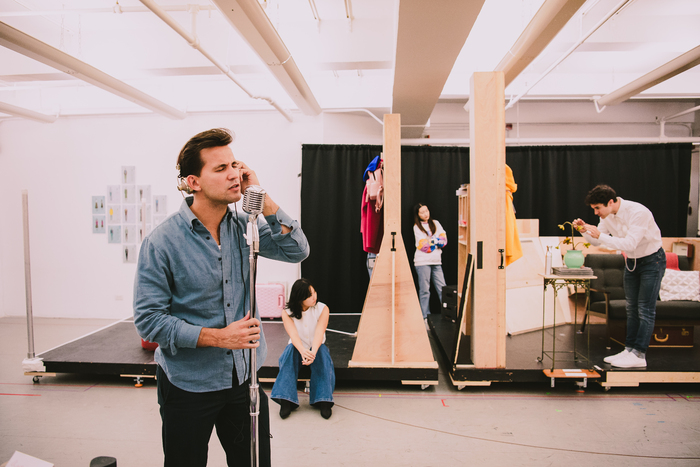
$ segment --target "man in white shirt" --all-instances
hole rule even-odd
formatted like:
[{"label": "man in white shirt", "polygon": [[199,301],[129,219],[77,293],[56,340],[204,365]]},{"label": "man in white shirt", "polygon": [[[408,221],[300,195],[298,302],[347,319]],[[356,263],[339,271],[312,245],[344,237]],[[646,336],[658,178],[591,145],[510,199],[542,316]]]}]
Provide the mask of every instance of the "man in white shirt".
[{"label": "man in white shirt", "polygon": [[601,219],[598,226],[589,225],[579,218],[572,223],[591,244],[622,251],[625,255],[624,285],[626,298],[627,330],[625,348],[621,353],[604,358],[604,361],[615,367],[628,368],[646,367],[646,354],[654,327],[656,311],[656,304],[662,279],[666,268],[666,256],[662,246],[661,233],[650,210],[641,204],[618,197],[613,189],[606,185],[598,185],[589,192],[585,201]]}]

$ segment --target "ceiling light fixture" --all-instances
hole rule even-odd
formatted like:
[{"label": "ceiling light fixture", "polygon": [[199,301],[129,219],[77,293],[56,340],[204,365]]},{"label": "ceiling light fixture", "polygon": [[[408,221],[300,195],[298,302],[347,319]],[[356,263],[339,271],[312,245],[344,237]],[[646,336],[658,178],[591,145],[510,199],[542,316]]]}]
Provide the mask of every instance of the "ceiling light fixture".
[{"label": "ceiling light fixture", "polygon": [[0,21],[0,45],[42,63],[139,105],[157,113],[173,119],[182,119],[186,118],[186,113],[174,108],[78,59]]}]

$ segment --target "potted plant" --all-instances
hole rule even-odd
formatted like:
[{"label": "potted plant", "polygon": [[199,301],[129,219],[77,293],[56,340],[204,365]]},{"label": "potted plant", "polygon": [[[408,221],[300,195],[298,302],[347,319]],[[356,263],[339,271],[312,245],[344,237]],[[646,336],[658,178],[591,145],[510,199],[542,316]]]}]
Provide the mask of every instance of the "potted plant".
[{"label": "potted plant", "polygon": [[572,249],[566,251],[564,255],[564,264],[569,268],[580,268],[584,263],[584,257],[582,251],[577,249],[577,245],[583,245],[584,249],[591,245],[587,242],[574,242],[574,227],[572,223],[567,221],[557,226],[561,229],[566,230],[567,223],[571,228],[571,235],[562,240],[556,248],[559,249],[559,246],[563,244],[571,245]]}]

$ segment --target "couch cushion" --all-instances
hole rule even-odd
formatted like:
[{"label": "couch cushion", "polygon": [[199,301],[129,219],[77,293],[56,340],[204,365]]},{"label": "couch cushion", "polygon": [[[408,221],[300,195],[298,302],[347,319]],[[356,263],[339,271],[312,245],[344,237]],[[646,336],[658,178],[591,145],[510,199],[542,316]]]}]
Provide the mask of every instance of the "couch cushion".
[{"label": "couch cushion", "polygon": [[679,271],[671,269],[667,269],[661,282],[660,295],[661,301],[684,300],[700,301],[700,273],[697,271]]},{"label": "couch cushion", "polygon": [[593,269],[593,273],[597,278],[591,280],[590,287],[596,291],[591,290],[591,303],[605,301],[605,295],[601,292],[606,291],[610,294],[610,300],[625,298],[623,282],[623,276],[624,260],[622,255],[606,254],[588,254],[585,259],[585,265]]}]

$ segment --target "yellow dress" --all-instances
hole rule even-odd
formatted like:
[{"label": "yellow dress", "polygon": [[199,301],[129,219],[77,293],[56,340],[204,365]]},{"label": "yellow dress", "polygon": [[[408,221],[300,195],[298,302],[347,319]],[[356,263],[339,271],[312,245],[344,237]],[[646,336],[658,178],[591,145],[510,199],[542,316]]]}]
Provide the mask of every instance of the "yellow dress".
[{"label": "yellow dress", "polygon": [[507,165],[505,165],[506,171],[506,178],[505,182],[506,190],[506,227],[505,250],[505,262],[506,266],[523,256],[522,249],[517,228],[515,212],[513,204],[513,193],[517,191],[517,185],[514,180],[512,169]]}]

